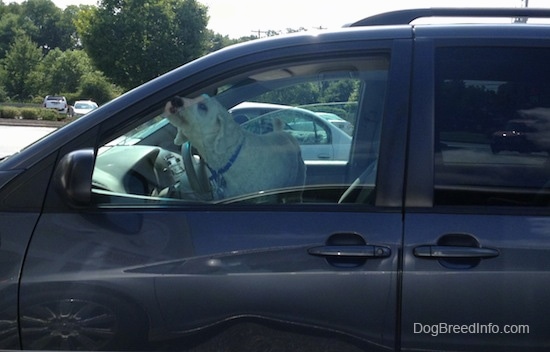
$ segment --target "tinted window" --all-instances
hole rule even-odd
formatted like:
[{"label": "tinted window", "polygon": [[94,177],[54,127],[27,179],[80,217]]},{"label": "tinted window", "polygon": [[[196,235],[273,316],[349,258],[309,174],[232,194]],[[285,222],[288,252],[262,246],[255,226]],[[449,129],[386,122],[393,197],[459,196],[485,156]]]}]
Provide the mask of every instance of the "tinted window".
[{"label": "tinted window", "polygon": [[543,206],[549,203],[550,171],[550,88],[548,84],[550,76],[547,66],[550,61],[550,49],[544,48],[442,48],[437,51],[436,68],[435,137],[435,200],[436,204],[525,206]]}]

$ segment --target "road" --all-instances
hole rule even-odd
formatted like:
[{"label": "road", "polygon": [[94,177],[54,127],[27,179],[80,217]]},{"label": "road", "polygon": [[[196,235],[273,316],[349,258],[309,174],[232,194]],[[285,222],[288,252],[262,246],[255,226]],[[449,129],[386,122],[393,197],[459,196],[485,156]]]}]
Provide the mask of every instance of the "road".
[{"label": "road", "polygon": [[4,156],[10,155],[16,152],[51,132],[55,130],[55,128],[47,127],[14,126],[6,126],[0,125],[0,159]]}]

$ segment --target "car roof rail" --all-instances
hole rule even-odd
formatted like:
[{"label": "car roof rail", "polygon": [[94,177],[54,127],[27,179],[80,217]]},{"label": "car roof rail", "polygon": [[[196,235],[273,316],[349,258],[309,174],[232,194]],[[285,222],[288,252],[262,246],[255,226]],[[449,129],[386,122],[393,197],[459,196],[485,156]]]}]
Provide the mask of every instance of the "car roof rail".
[{"label": "car roof rail", "polygon": [[430,8],[410,9],[393,11],[379,14],[368,17],[348,25],[350,27],[385,25],[403,25],[408,24],[420,18],[433,17],[465,17],[506,18],[515,18],[520,20],[516,22],[525,22],[525,18],[550,18],[550,9],[532,8],[444,8]]}]

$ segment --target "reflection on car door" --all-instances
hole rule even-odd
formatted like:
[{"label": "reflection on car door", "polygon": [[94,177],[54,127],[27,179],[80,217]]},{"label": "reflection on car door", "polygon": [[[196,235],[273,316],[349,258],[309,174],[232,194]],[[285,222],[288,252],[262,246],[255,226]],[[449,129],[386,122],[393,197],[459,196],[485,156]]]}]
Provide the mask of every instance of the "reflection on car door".
[{"label": "reflection on car door", "polygon": [[[408,350],[418,349],[485,351],[545,351],[550,345],[548,334],[550,302],[547,298],[550,279],[550,242],[547,236],[550,228],[548,213],[549,195],[545,185],[550,178],[547,154],[536,151],[529,153],[509,150],[494,154],[491,149],[491,133],[499,130],[503,120],[516,118],[518,111],[549,106],[546,63],[550,58],[550,48],[508,48],[497,42],[494,47],[458,47],[436,48],[435,75],[425,74],[416,87],[430,87],[430,80],[435,83],[435,135],[433,141],[418,132],[432,130],[431,121],[422,113],[427,107],[418,106],[411,125],[412,142],[410,165],[424,165],[410,168],[405,225],[402,326],[402,346]],[[418,49],[419,58],[434,57]],[[525,67],[520,75],[513,67]],[[469,101],[480,102],[473,110]],[[425,97],[431,96],[428,91],[419,91]],[[466,100],[456,99],[469,94]],[[428,44],[425,50],[434,50]],[[537,115],[544,120],[547,115]]]},{"label": "reflection on car door", "polygon": [[[279,346],[281,351],[297,345],[300,350],[316,350],[328,344],[339,350],[372,350],[393,345],[396,292],[396,255],[400,238],[400,214],[369,213],[261,211],[198,211],[188,208],[163,212],[144,210],[124,210],[42,215],[30,247],[21,289],[21,320],[23,348],[72,349],[86,346],[90,349],[151,348],[169,349],[198,346],[207,350],[220,346],[237,346],[254,350],[254,343],[263,346]],[[376,251],[364,243],[380,245],[378,257],[353,259],[358,249]]]}]

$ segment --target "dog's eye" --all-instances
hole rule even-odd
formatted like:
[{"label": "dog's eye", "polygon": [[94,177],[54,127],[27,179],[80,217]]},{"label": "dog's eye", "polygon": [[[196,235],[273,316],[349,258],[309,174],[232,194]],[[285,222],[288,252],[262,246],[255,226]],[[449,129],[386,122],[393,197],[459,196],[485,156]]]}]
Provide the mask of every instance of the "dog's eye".
[{"label": "dog's eye", "polygon": [[201,102],[202,103],[198,103],[198,109],[203,112],[208,112],[208,108],[206,104]]}]

